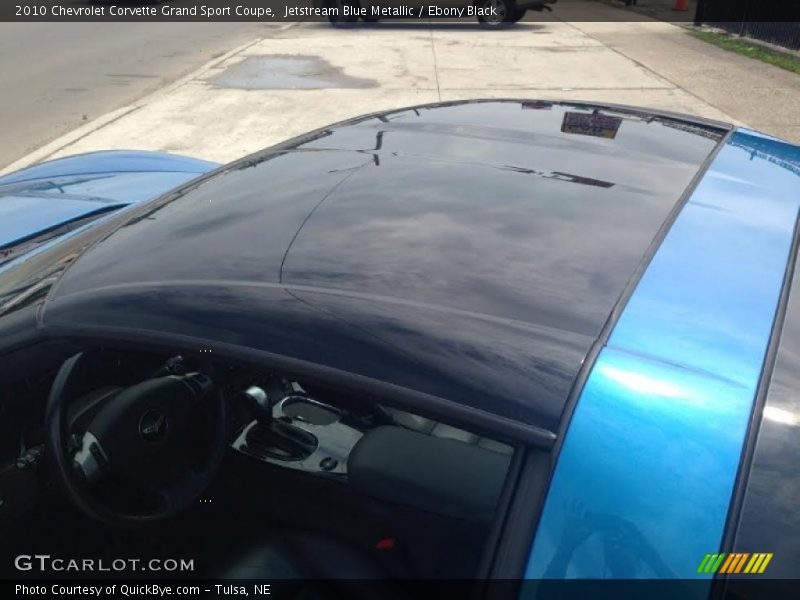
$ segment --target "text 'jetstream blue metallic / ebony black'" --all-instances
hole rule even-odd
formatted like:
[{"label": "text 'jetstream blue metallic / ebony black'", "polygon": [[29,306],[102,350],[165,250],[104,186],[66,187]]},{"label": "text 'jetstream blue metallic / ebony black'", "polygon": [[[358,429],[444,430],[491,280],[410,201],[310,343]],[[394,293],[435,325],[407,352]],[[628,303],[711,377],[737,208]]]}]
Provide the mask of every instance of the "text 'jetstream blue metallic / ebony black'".
[{"label": "text 'jetstream blue metallic / ebony black'", "polygon": [[782,144],[752,131],[737,130],[716,156],[653,257],[594,364],[580,396],[560,452],[526,572],[527,578],[711,578],[695,571],[702,556],[720,548],[747,430],[784,282],[798,215],[797,175],[780,156]]}]

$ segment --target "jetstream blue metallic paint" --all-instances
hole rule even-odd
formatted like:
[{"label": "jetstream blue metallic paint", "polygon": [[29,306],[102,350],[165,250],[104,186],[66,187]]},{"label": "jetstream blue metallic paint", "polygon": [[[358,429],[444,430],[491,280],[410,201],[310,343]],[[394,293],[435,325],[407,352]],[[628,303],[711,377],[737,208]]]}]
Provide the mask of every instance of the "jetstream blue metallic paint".
[{"label": "jetstream blue metallic paint", "polygon": [[719,549],[750,415],[783,283],[800,202],[800,182],[794,169],[797,147],[745,130],[738,130],[722,148],[665,237],[638,284],[587,378],[565,437],[526,570],[527,578],[710,578],[695,572],[703,555]]},{"label": "jetstream blue metallic paint", "polygon": [[[31,236],[75,220],[102,213],[111,214],[114,209],[121,209],[153,198],[219,166],[215,163],[181,156],[153,152],[124,150],[87,153],[49,161],[0,177],[0,249],[17,243]],[[24,254],[19,258],[29,258],[49,245],[65,238],[63,236]],[[11,264],[0,265],[0,272]],[[96,225],[99,221],[92,221],[88,226]]]},{"label": "jetstream blue metallic paint", "polygon": [[215,163],[198,159],[165,153],[133,150],[112,150],[86,153],[52,160],[31,166],[0,177],[0,185],[75,175],[105,174],[112,173],[152,173],[167,172],[204,173],[220,165]]}]

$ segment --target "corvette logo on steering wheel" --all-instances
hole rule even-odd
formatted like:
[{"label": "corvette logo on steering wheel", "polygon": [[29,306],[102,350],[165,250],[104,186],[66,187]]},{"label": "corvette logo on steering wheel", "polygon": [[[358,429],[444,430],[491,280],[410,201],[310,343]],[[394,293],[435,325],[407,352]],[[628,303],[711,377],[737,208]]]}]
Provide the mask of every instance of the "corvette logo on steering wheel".
[{"label": "corvette logo on steering wheel", "polygon": [[160,441],[166,434],[168,422],[166,416],[161,412],[154,410],[149,410],[141,418],[139,426],[139,431],[142,437],[148,441]]}]

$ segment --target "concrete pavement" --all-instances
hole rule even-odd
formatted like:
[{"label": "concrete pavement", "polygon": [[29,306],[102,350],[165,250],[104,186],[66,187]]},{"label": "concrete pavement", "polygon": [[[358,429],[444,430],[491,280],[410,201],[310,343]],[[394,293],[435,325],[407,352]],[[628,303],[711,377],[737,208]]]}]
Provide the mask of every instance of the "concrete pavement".
[{"label": "concrete pavement", "polygon": [[[322,23],[300,23],[222,57],[175,84],[81,128],[15,163],[9,170],[47,158],[107,148],[134,148],[168,151],[225,162],[328,123],[372,111],[435,101],[486,97],[550,98],[622,103],[670,110],[761,127],[785,137],[800,138],[800,116],[790,110],[779,116],[766,116],[758,109],[761,96],[788,93],[800,79],[708,45],[687,36],[684,29],[662,22],[598,22],[566,23],[572,6],[586,4],[575,0],[562,0],[555,12],[503,31],[484,31],[470,24],[382,23],[373,27],[339,30]],[[730,81],[746,77],[753,91],[747,95]],[[760,92],[763,81],[775,81],[772,92]],[[620,11],[597,3],[597,10]]]},{"label": "concrete pavement", "polygon": [[0,168],[64,134],[117,108],[125,106],[158,89],[246,41],[261,38],[280,24],[244,23],[59,23],[43,22],[39,23],[0,23],[0,79],[2,86],[0,97],[0,130],[3,142],[0,146]]},{"label": "concrete pavement", "polygon": [[[595,20],[575,23],[575,27],[610,50],[650,71],[657,73],[672,86],[694,96],[697,100],[731,116],[735,121],[800,144],[800,76],[779,68],[723,49],[692,37],[681,27],[658,21],[642,21],[641,14],[595,2],[563,2],[559,16],[566,20],[580,8],[580,13],[590,16]],[[657,3],[653,0],[642,0],[640,4]]]}]

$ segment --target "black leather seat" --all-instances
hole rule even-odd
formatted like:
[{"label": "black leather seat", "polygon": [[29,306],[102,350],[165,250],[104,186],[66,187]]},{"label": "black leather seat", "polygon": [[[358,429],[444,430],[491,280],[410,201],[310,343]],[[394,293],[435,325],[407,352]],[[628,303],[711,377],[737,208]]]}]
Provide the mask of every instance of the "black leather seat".
[{"label": "black leather seat", "polygon": [[353,546],[322,535],[309,533],[288,533],[275,536],[249,548],[222,571],[220,578],[230,580],[258,579],[268,583],[283,580],[304,580],[289,589],[290,597],[320,600],[331,598],[380,599],[397,600],[406,597],[398,593],[390,580],[404,577],[398,571],[384,569],[373,557]]},{"label": "black leather seat", "polygon": [[371,556],[355,547],[326,536],[310,533],[285,533],[271,538],[248,549],[222,572],[221,577],[227,579],[383,579],[391,577]]}]

